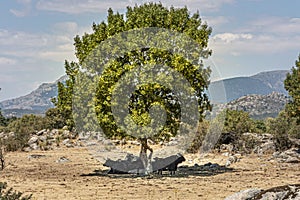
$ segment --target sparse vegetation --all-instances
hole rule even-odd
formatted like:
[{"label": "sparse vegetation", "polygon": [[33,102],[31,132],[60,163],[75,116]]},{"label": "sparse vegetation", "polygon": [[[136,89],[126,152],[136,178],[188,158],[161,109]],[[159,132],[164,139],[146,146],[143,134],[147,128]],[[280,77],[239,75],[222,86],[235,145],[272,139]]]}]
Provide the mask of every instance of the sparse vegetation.
[{"label": "sparse vegetation", "polygon": [[15,191],[11,188],[7,189],[7,183],[5,182],[0,182],[0,199],[3,200],[28,200],[32,198],[32,193],[31,195],[23,196],[23,194],[24,193]]},{"label": "sparse vegetation", "polygon": [[187,152],[192,153],[197,153],[202,145],[202,143],[208,131],[209,123],[208,121],[204,120],[203,122],[199,123],[198,128],[196,133],[195,138],[190,146],[187,150]]},{"label": "sparse vegetation", "polygon": [[3,170],[5,166],[5,161],[4,148],[0,140],[0,160],[1,164],[0,162],[1,166],[1,170]]}]

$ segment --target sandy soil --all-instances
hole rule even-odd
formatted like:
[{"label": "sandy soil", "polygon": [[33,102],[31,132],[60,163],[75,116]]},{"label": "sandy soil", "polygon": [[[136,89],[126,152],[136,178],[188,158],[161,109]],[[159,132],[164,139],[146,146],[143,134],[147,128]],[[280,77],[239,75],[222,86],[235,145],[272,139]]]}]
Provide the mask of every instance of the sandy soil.
[{"label": "sandy soil", "polygon": [[[253,188],[260,188],[265,189],[286,184],[300,183],[300,164],[292,164],[278,163],[272,160],[268,160],[270,155],[263,156],[251,155],[244,156],[240,161],[231,165],[232,170],[225,171],[218,173],[203,173],[178,176],[171,176],[167,174],[162,176],[146,176],[146,177],[127,175],[119,176],[105,175],[105,168],[94,158],[90,154],[88,150],[82,147],[78,148],[59,148],[51,151],[15,152],[6,154],[6,168],[0,172],[0,181],[7,182],[9,187],[13,187],[15,190],[25,192],[25,194],[33,193],[33,199],[142,199],[146,200],[167,199],[223,199],[227,196],[244,189]],[[195,154],[185,155],[187,160],[184,164],[194,164],[195,159],[200,165],[209,162],[224,165],[227,158],[220,154],[208,154],[204,158],[196,159],[200,156]],[[61,163],[55,162],[61,157],[69,158],[69,162]],[[34,154],[46,155],[40,158],[28,158]]]}]

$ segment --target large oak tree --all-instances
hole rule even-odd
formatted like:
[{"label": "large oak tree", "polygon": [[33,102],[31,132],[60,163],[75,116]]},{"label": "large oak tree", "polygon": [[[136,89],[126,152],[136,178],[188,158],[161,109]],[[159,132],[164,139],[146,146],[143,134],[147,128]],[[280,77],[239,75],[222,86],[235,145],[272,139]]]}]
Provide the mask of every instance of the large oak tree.
[{"label": "large oak tree", "polygon": [[[211,54],[211,50],[207,49],[208,41],[212,29],[200,19],[199,13],[190,14],[187,8],[166,8],[160,3],[147,3],[139,6],[127,7],[126,14],[124,15],[109,9],[107,19],[98,24],[93,23],[92,28],[93,32],[82,36],[77,35],[74,39],[75,53],[79,63],[70,62],[66,62],[66,68],[70,79],[67,86],[60,85],[57,106],[62,111],[66,111],[69,119],[72,119],[71,110],[70,90],[73,90],[73,86],[76,82],[75,77],[81,71],[89,71],[92,73],[99,70],[98,66],[101,65],[101,61],[93,60],[93,64],[87,64],[91,54],[97,58],[98,52],[102,56],[106,54],[106,58],[110,58],[110,52],[100,52],[95,51],[99,45],[104,44],[107,40],[127,31],[150,27],[162,28],[185,35],[198,45],[198,49],[202,56],[192,55],[187,59],[175,51],[146,46],[147,44],[142,48],[138,48],[114,58],[107,64],[108,66],[99,76],[95,97],[96,97],[94,105],[98,121],[105,135],[111,138],[122,137],[128,136],[125,130],[119,127],[115,121],[111,108],[112,104],[111,99],[112,95],[112,91],[115,86],[117,81],[125,74],[137,68],[143,69],[147,64],[155,63],[162,65],[166,65],[183,75],[194,89],[196,98],[198,105],[199,121],[203,118],[205,111],[212,109],[205,91],[209,86],[210,69],[203,66],[202,59],[207,57]],[[131,94],[130,101],[127,108],[134,122],[139,125],[147,125],[150,121],[149,112],[152,105],[159,104],[166,110],[166,123],[160,132],[154,136],[161,139],[176,135],[182,117],[181,108],[183,106],[171,89],[157,83],[150,84],[142,84]],[[84,123],[80,125],[80,128],[89,127],[89,117],[87,114],[82,120]],[[188,42],[181,41],[181,49],[186,49],[191,48]],[[131,133],[128,135],[140,137]],[[120,46],[123,44],[114,44]]]}]

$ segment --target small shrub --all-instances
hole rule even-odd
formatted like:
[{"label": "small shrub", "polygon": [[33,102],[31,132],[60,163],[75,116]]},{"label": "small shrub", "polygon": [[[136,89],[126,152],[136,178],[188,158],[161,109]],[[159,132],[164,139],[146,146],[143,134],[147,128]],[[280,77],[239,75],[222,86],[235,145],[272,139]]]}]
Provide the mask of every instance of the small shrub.
[{"label": "small shrub", "polygon": [[295,118],[292,118],[290,121],[290,128],[288,133],[291,138],[300,139],[300,124],[297,124],[297,122]]},{"label": "small shrub", "polygon": [[28,200],[32,198],[32,194],[28,196],[23,196],[23,193],[21,192],[13,191],[13,189],[11,188],[7,189],[7,183],[5,182],[0,182],[0,199],[3,200]]},{"label": "small shrub", "polygon": [[249,113],[239,110],[233,110],[227,109],[222,112],[225,112],[225,116],[224,123],[223,132],[228,133],[228,132],[232,132],[239,136],[243,133],[252,131],[254,125],[254,121],[250,118]]},{"label": "small shrub", "polygon": [[188,149],[187,150],[188,153],[197,153],[202,145],[202,141],[203,142],[208,131],[209,123],[210,122],[204,121],[200,123],[199,123],[195,138],[194,139],[192,142],[192,143]]},{"label": "small shrub", "polygon": [[289,131],[291,126],[289,118],[286,112],[281,112],[276,119],[268,119],[267,124],[268,129],[267,131],[273,135],[274,144],[277,151],[283,151],[287,149],[291,148],[292,144],[289,138]]},{"label": "small shrub", "polygon": [[26,133],[15,133],[14,136],[8,136],[6,140],[5,138],[3,141],[3,143],[7,151],[16,151],[21,150],[25,147],[28,146],[28,141],[30,137],[30,135]]},{"label": "small shrub", "polygon": [[12,135],[8,135],[8,137],[2,141],[5,146],[7,151],[16,151],[21,150],[25,147],[28,146],[28,141],[30,138],[31,134],[33,134],[40,130],[48,128],[47,127],[46,119],[44,117],[33,115],[24,115],[23,117],[16,119],[12,120],[5,129],[5,132],[11,132],[15,133]]}]

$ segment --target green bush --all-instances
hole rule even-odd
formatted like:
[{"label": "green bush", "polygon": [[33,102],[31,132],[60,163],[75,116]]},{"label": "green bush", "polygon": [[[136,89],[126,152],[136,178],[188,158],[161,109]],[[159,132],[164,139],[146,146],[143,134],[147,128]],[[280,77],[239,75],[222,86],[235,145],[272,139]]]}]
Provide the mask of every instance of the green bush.
[{"label": "green bush", "polygon": [[296,122],[296,120],[293,120],[291,123],[289,131],[289,136],[292,138],[300,139],[300,124],[299,126]]},{"label": "green bush", "polygon": [[46,115],[45,118],[47,122],[48,127],[51,129],[60,129],[66,126],[66,120],[62,114],[59,110],[58,108],[51,108],[47,110],[45,114]]},{"label": "green bush", "polygon": [[252,132],[253,130],[254,125],[254,121],[250,118],[249,113],[242,111],[238,110],[234,110],[226,109],[226,110],[222,112],[225,112],[225,119],[224,123],[223,132],[232,132],[238,135],[240,135],[243,133],[248,132]]},{"label": "green bush", "polygon": [[25,115],[22,117],[11,122],[7,127],[7,129],[11,132],[18,133],[22,133],[31,134],[43,129],[47,128],[48,126],[46,119],[44,117],[31,114],[32,115]]},{"label": "green bush", "polygon": [[253,127],[251,131],[257,133],[266,133],[267,129],[266,125],[264,120],[254,120],[253,123]]},{"label": "green bush", "polygon": [[30,139],[30,135],[48,127],[47,122],[45,118],[41,116],[31,115],[25,115],[22,117],[14,120],[5,127],[5,132],[7,133],[11,132],[14,134],[6,134],[9,136],[5,139],[2,139],[2,143],[5,147],[7,151],[14,151],[21,150],[28,145],[28,140]]},{"label": "green bush", "polygon": [[7,183],[5,182],[0,182],[0,199],[3,200],[28,200],[32,198],[32,194],[28,196],[23,196],[23,193],[21,192],[13,191],[13,189],[11,188],[7,189]]},{"label": "green bush", "polygon": [[266,123],[267,125],[267,132],[268,132],[273,135],[273,138],[276,150],[279,151],[283,151],[290,148],[292,145],[292,144],[289,138],[289,133],[291,126],[290,119],[285,111],[281,111],[277,117],[278,118],[269,118]]},{"label": "green bush", "polygon": [[6,126],[7,124],[7,120],[2,114],[2,113],[0,108],[0,126]]},{"label": "green bush", "polygon": [[30,138],[30,134],[24,133],[16,133],[12,136],[8,136],[7,139],[2,139],[2,142],[5,147],[6,151],[16,151],[21,150],[25,147],[28,146],[28,141]]},{"label": "green bush", "polygon": [[200,149],[207,133],[208,133],[209,123],[208,121],[204,121],[200,123],[199,122],[198,128],[196,133],[195,138],[190,146],[187,150],[188,153],[197,153]]}]

